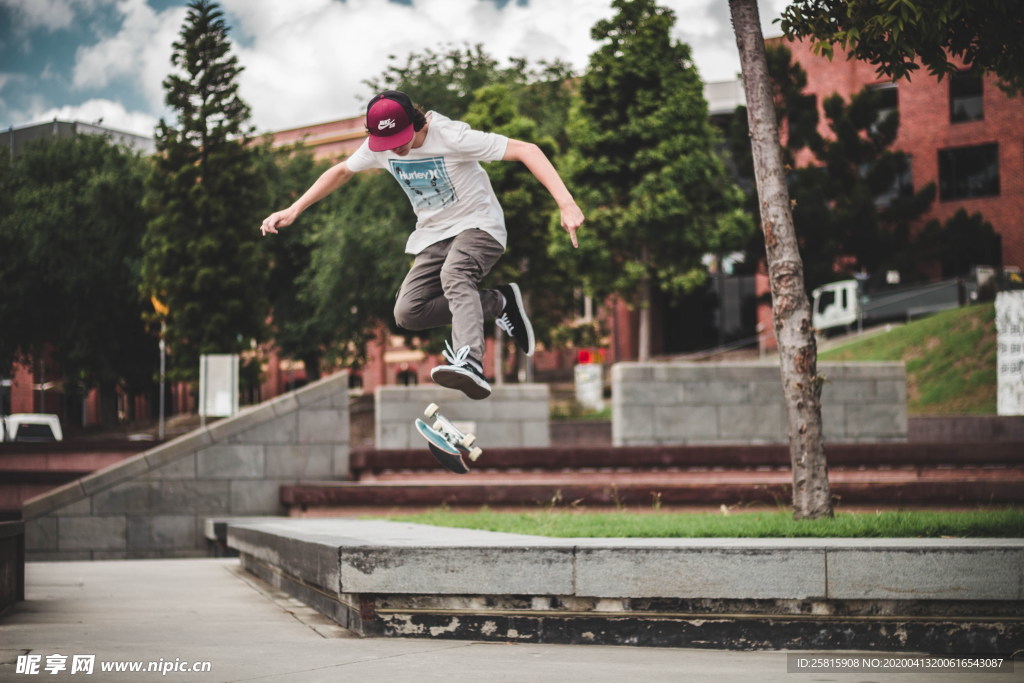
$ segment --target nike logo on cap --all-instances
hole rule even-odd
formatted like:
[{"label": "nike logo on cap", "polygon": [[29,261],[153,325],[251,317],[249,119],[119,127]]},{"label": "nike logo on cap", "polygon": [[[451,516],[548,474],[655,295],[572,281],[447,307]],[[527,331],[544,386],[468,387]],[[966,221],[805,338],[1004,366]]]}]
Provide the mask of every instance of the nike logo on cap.
[{"label": "nike logo on cap", "polygon": [[378,130],[383,130],[386,128],[394,128],[396,125],[396,121],[393,119],[384,119],[379,121],[377,126]]}]

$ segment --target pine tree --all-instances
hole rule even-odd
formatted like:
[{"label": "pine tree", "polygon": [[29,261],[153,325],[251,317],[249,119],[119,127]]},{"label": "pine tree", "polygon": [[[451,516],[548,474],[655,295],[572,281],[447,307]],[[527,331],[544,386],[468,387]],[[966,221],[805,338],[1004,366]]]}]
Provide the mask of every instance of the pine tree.
[{"label": "pine tree", "polygon": [[177,122],[158,124],[156,165],[147,189],[147,205],[152,215],[145,239],[144,288],[169,308],[166,319],[172,362],[171,377],[195,379],[200,353],[236,353],[248,348],[263,333],[267,310],[264,282],[266,266],[256,230],[266,208],[266,182],[259,159],[260,151],[251,144],[250,109],[238,94],[238,76],[242,70],[231,50],[227,26],[216,3],[206,0],[193,0],[177,41],[173,45],[172,66],[176,68],[163,82],[167,105],[177,114]]}]

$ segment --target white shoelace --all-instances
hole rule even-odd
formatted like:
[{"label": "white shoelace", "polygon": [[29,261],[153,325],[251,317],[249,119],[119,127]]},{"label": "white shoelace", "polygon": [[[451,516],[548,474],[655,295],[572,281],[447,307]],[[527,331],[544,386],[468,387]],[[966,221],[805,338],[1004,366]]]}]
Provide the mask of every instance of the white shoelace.
[{"label": "white shoelace", "polygon": [[496,319],[496,326],[505,332],[510,335],[514,335],[514,326],[506,312],[500,318]]},{"label": "white shoelace", "polygon": [[471,348],[467,345],[462,347],[456,352],[446,339],[445,344],[446,348],[442,352],[443,356],[452,366],[459,367],[467,365]]}]

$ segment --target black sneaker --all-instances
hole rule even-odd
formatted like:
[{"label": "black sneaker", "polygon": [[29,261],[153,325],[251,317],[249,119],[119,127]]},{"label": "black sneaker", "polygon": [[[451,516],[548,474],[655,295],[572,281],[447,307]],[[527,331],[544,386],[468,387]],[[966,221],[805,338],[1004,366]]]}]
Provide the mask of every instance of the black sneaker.
[{"label": "black sneaker", "polygon": [[489,397],[492,389],[483,374],[480,364],[469,356],[470,346],[463,346],[456,353],[446,341],[446,349],[443,354],[449,364],[445,365],[440,365],[432,369],[431,375],[432,380],[439,385],[461,391],[473,400],[480,400]]},{"label": "black sneaker", "polygon": [[535,341],[533,329],[526,312],[523,302],[520,289],[515,283],[505,285],[501,285],[496,288],[505,297],[506,305],[502,315],[496,321],[497,326],[511,336],[515,341],[518,347],[528,356],[532,356],[535,348]]}]

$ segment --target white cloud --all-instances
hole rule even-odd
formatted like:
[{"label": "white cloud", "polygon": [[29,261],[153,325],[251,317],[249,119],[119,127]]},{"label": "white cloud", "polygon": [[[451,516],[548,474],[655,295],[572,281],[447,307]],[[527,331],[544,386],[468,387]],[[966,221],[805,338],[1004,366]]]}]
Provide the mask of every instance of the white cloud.
[{"label": "white cloud", "polygon": [[493,3],[476,0],[418,0],[411,6],[376,0],[348,0],[342,3],[325,0],[300,0],[286,5],[274,0],[224,0],[224,7],[237,19],[238,53],[245,70],[241,77],[241,94],[251,105],[257,126],[262,129],[278,129],[359,114],[370,93],[362,81],[382,74],[393,54],[401,64],[409,53],[429,48],[482,44],[488,53],[502,61],[512,56],[526,56],[532,61],[563,59],[581,70],[594,46],[588,32],[595,21],[610,14],[610,1],[566,0],[559,2],[534,2],[525,7],[511,1],[500,11]]},{"label": "white cloud", "polygon": [[0,6],[8,8],[11,12],[15,31],[21,33],[41,29],[51,32],[70,28],[81,16],[90,14],[98,7],[112,4],[118,0],[0,0]]},{"label": "white cloud", "polygon": [[127,111],[121,103],[105,99],[90,99],[78,105],[68,105],[48,109],[26,117],[26,120],[38,123],[57,119],[63,121],[76,121],[86,123],[98,124],[116,130],[152,137],[158,118],[147,113]]},{"label": "white cloud", "polygon": [[72,23],[75,13],[71,0],[0,0],[0,5],[4,6],[11,10],[16,28],[23,31],[40,28],[52,31],[68,28]]},{"label": "white cloud", "polygon": [[[488,0],[416,0],[410,5],[380,0],[220,0],[231,22],[234,51],[245,69],[240,77],[241,93],[252,109],[254,122],[260,131],[282,129],[360,114],[369,93],[362,81],[382,74],[392,55],[402,64],[408,54],[430,48],[483,44],[485,51],[500,60],[523,55],[531,61],[562,59],[581,72],[596,46],[589,34],[596,21],[612,16],[611,0],[533,0],[524,6],[513,0],[500,9]],[[158,13],[144,0],[117,0],[116,6],[123,19],[117,31],[79,49],[71,83],[80,93],[117,83],[130,85],[143,94],[153,120],[164,111],[162,82],[170,70],[171,43],[177,38],[187,10],[181,5]],[[705,80],[733,79],[740,68],[725,0],[660,0],[677,12],[676,38],[692,45],[695,64]],[[770,23],[787,0],[761,0],[762,25],[771,36]],[[40,0],[63,12],[70,0]],[[32,5],[34,0],[16,0],[19,4]],[[80,0],[92,3],[113,0]]]},{"label": "white cloud", "polygon": [[[401,64],[409,53],[428,48],[482,44],[487,52],[500,60],[523,55],[531,61],[561,59],[582,72],[596,46],[589,33],[598,20],[612,16],[611,0],[533,0],[526,5],[509,1],[502,10],[487,0],[415,0],[411,6],[379,0],[294,0],[286,4],[275,0],[223,0],[223,5],[236,20],[236,50],[245,69],[241,77],[241,94],[251,104],[255,121],[260,130],[274,130],[360,114],[369,93],[363,81],[381,74],[393,54]],[[739,62],[727,4],[724,0],[661,0],[676,12],[675,37],[692,45],[695,64],[704,80],[731,80],[739,73]],[[787,0],[761,0],[764,33],[774,35],[770,23]]]},{"label": "white cloud", "polygon": [[103,38],[93,45],[83,46],[78,49],[72,80],[73,87],[79,91],[105,87],[117,80],[127,80],[140,90],[153,111],[162,111],[163,95],[162,82],[171,69],[170,59],[174,42],[186,15],[185,7],[176,7],[157,13],[143,0],[119,0],[117,8],[122,17],[122,23],[117,33]]}]

